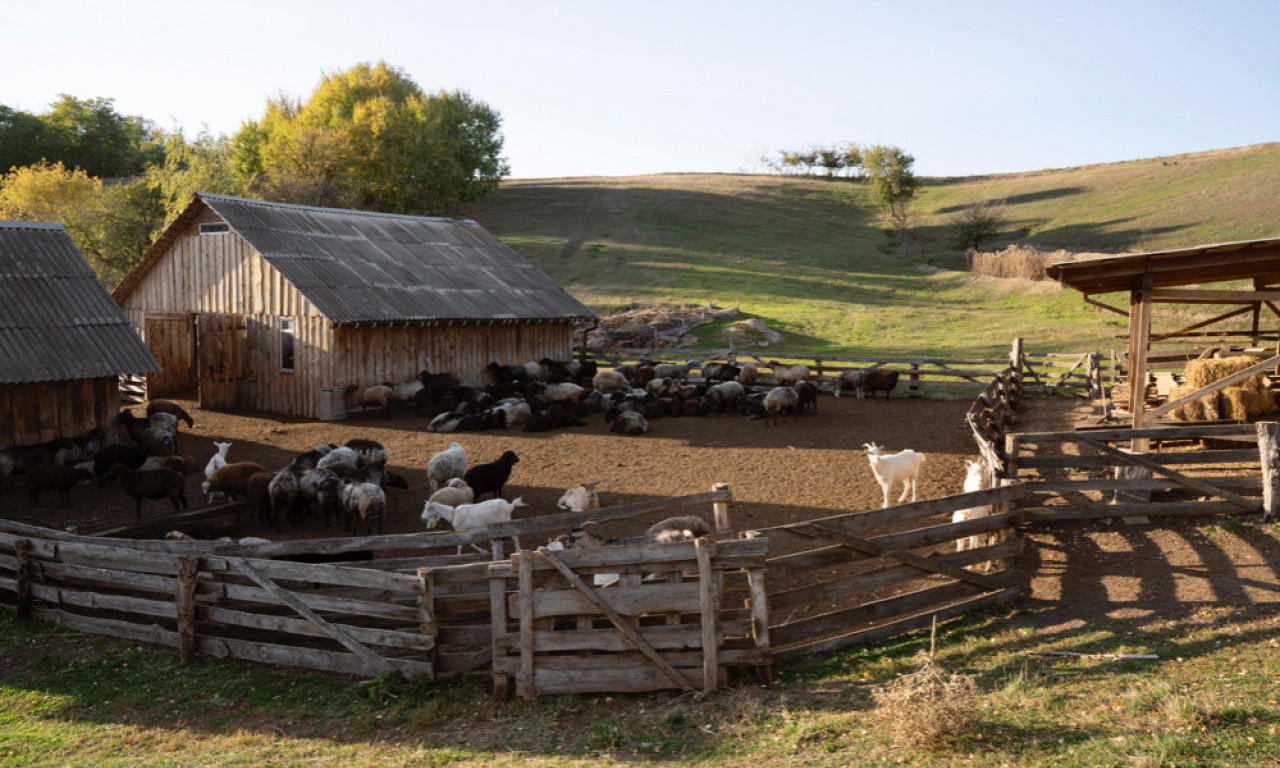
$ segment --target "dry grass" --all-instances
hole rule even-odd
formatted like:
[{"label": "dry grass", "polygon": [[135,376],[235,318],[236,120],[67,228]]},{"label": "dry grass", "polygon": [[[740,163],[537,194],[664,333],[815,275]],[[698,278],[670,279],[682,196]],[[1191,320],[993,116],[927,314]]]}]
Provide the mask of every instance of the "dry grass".
[{"label": "dry grass", "polygon": [[1043,250],[1033,246],[1016,244],[999,251],[986,252],[970,249],[965,252],[970,271],[976,274],[1001,278],[1020,278],[1037,281],[1046,279],[1045,268],[1054,262],[1073,261],[1107,255],[1094,253],[1080,253],[1062,249],[1056,250]]},{"label": "dry grass", "polygon": [[880,725],[900,746],[926,749],[944,746],[970,729],[974,723],[978,708],[979,690],[972,677],[947,672],[936,660],[933,654],[922,651],[916,656],[917,670],[896,679],[872,695],[877,706],[876,715]]},{"label": "dry grass", "polygon": [[[1171,415],[1173,419],[1185,421],[1212,420],[1221,418],[1240,420],[1262,416],[1276,411],[1276,405],[1265,376],[1260,374],[1175,409]],[[1201,359],[1189,361],[1185,369],[1186,385],[1174,388],[1170,393],[1170,399],[1176,399],[1256,364],[1258,360],[1249,356],[1237,356],[1221,359]]]}]

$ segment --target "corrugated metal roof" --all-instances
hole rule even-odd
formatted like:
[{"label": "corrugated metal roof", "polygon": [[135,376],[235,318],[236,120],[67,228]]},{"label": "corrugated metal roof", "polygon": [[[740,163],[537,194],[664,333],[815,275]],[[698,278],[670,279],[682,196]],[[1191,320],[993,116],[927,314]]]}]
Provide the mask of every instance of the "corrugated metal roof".
[{"label": "corrugated metal roof", "polygon": [[0,221],[0,383],[23,383],[77,379],[160,371],[159,366],[60,224]]},{"label": "corrugated metal roof", "polygon": [[595,315],[544,273],[471,220],[413,216],[281,204],[199,192],[195,198],[211,208],[303,294],[327,319],[336,324],[372,322],[532,321],[589,319]]}]

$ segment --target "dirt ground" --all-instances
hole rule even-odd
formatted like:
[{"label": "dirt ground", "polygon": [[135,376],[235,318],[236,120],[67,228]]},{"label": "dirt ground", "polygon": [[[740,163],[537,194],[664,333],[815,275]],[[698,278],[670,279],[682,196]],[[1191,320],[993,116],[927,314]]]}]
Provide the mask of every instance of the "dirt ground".
[{"label": "dirt ground", "polygon": [[[408,478],[410,490],[390,489],[386,533],[420,531],[428,458],[455,438],[466,447],[472,464],[492,461],[507,449],[520,455],[505,496],[522,496],[530,505],[520,517],[551,513],[562,490],[580,481],[598,481],[604,505],[707,491],[714,482],[728,482],[733,490],[733,528],[743,530],[881,506],[881,495],[861,447],[872,440],[892,451],[910,447],[926,454],[919,492],[922,499],[960,492],[966,459],[975,458],[973,440],[964,420],[967,401],[896,399],[890,402],[822,396],[818,412],[776,427],[735,417],[656,419],[648,436],[626,437],[609,433],[600,414],[589,417],[587,427],[542,434],[491,432],[445,435],[426,432],[426,418],[372,412],[332,424],[257,414],[202,411],[190,400],[178,399],[195,416],[195,428],[182,432],[179,449],[194,456],[201,468],[213,452],[213,440],[232,441],[231,461],[255,461],[276,470],[309,446],[361,437],[382,441],[389,451],[391,468]],[[1145,525],[1078,523],[1033,526],[1027,530],[1028,546],[1020,562],[1031,584],[1024,606],[1045,626],[1082,621],[1096,615],[1136,619],[1154,614],[1190,612],[1203,606],[1280,604],[1280,539],[1274,527],[1252,520],[1204,519]],[[20,476],[0,488],[0,514],[84,532],[131,522],[134,504],[115,486],[73,488],[71,508],[59,508],[56,494],[48,493],[31,509]],[[1033,431],[1067,428],[1092,412],[1078,400],[1031,400],[1015,429]],[[280,535],[249,519],[234,534],[282,538],[341,536],[341,527],[326,528],[313,517]],[[620,535],[640,531],[661,514],[608,525],[607,534]],[[188,477],[187,496],[193,507],[202,506],[201,472]],[[145,501],[143,517],[170,512],[167,501]]]}]

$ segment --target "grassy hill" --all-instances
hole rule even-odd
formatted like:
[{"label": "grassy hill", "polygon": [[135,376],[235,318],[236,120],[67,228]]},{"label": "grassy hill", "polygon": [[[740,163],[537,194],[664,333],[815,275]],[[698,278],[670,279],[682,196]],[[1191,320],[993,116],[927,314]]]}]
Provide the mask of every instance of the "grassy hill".
[{"label": "grassy hill", "polygon": [[[950,246],[953,214],[966,203],[986,197],[1005,198],[1008,229],[1002,243],[1021,241],[1087,251],[1149,250],[1280,234],[1280,145],[1273,144],[1172,157],[998,176],[927,179],[914,205],[914,238],[899,243],[860,184],[839,180],[724,174],[682,174],[629,177],[513,180],[467,212],[600,312],[637,302],[740,302],[743,310],[785,334],[782,349],[847,354],[1002,354],[1013,336],[1023,336],[1033,351],[1109,350],[1123,329],[1118,317],[1085,306],[1078,295],[1050,284],[976,277],[961,270],[964,257]],[[702,338],[705,346],[719,346],[713,329]]]}]

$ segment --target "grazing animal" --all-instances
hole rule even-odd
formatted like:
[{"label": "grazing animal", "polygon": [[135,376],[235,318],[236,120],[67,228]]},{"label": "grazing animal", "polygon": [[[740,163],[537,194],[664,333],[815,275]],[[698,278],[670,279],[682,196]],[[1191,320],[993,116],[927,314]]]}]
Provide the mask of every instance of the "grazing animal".
[{"label": "grazing animal", "polygon": [[446,449],[437,453],[430,458],[427,464],[427,468],[429,483],[429,493],[434,493],[440,485],[455,477],[462,477],[467,471],[467,458],[466,451],[460,443],[451,442]]},{"label": "grazing animal", "polygon": [[[963,493],[968,493],[983,490],[988,487],[987,474],[984,470],[984,462],[980,461],[966,461],[967,473],[963,488]],[[956,510],[951,517],[953,523],[976,519],[988,516],[992,510],[990,505]],[[976,535],[956,540],[957,551],[965,551],[979,548],[983,543],[984,536]]]},{"label": "grazing animal", "polygon": [[159,469],[146,471],[136,470],[119,463],[114,469],[120,486],[124,492],[135,500],[135,517],[140,520],[142,500],[169,498],[174,507],[175,511],[188,506],[184,494],[185,478],[182,473],[168,469]]},{"label": "grazing animal", "polygon": [[557,507],[564,510],[579,512],[600,509],[599,495],[596,489],[598,482],[585,482],[567,489],[557,503]]},{"label": "grazing animal", "polygon": [[[519,497],[510,502],[497,498],[482,502],[451,507],[431,501],[426,502],[421,518],[427,530],[435,530],[442,520],[448,522],[455,531],[463,531],[485,529],[492,525],[510,521],[515,510],[527,506]],[[520,549],[518,537],[512,536],[516,551]],[[458,544],[457,554],[462,554],[462,545]],[[481,548],[472,543],[473,548],[483,552]]]},{"label": "grazing animal", "polygon": [[228,463],[227,458],[227,453],[232,444],[231,442],[223,442],[213,441],[217,452],[210,459],[206,465],[205,470],[205,475],[206,481],[211,480],[213,473],[220,467],[224,466]]},{"label": "grazing animal", "polygon": [[920,467],[925,459],[924,455],[913,450],[906,449],[896,454],[882,454],[880,447],[873,443],[864,444],[872,470],[883,492],[883,509],[888,507],[891,488],[899,482],[903,483],[903,490],[898,500],[900,504],[905,500],[909,488],[912,501],[916,501],[916,492]]},{"label": "grazing animal", "polygon": [[376,406],[385,409],[391,401],[394,393],[391,387],[384,385],[377,385],[365,388],[353,384],[344,389],[344,398],[348,407],[360,406],[362,411],[366,411],[371,406]]},{"label": "grazing animal", "polygon": [[502,490],[509,478],[513,467],[520,460],[513,451],[507,450],[496,461],[475,466],[465,472],[462,479],[473,489],[476,500],[489,493],[493,494],[494,498],[501,498]]},{"label": "grazing animal", "polygon": [[463,479],[455,477],[449,480],[445,485],[430,496],[428,501],[452,507],[474,503],[474,492]]},{"label": "grazing animal", "polygon": [[727,363],[708,363],[703,365],[702,370],[702,376],[708,381],[731,381],[737,379],[741,375],[742,369],[737,366],[731,365]]},{"label": "grazing animal", "polygon": [[864,383],[863,388],[869,395],[874,400],[876,391],[885,391],[886,401],[890,400],[890,393],[896,386],[900,376],[899,371],[868,370]]},{"label": "grazing animal", "polygon": [[362,522],[365,535],[371,535],[374,523],[376,520],[379,534],[383,533],[383,521],[386,505],[386,495],[382,487],[375,483],[365,482],[345,483],[339,492],[347,528],[356,534]]},{"label": "grazing animal", "polygon": [[162,413],[172,415],[178,420],[186,422],[188,428],[194,427],[194,421],[187,411],[180,405],[174,402],[167,400],[150,400],[146,407],[146,413],[149,418],[158,413]]},{"label": "grazing animal", "polygon": [[247,499],[247,481],[254,473],[267,471],[262,465],[252,462],[229,463],[215,471],[211,479],[201,484],[201,490],[211,501],[215,495],[231,498],[238,497]]},{"label": "grazing animal", "polygon": [[36,505],[41,490],[57,490],[64,506],[70,506],[69,490],[80,482],[92,483],[94,479],[92,472],[85,466],[59,464],[52,462],[41,462],[26,470],[25,481],[28,492],[30,506]]},{"label": "grazing animal", "polygon": [[779,385],[766,394],[763,403],[767,421],[771,419],[774,426],[778,425],[778,416],[790,413],[798,420],[797,406],[798,398],[796,390],[792,386]]},{"label": "grazing animal", "polygon": [[810,369],[806,365],[798,363],[791,365],[785,365],[777,361],[770,361],[767,364],[773,371],[776,382],[782,385],[792,385],[800,381],[808,380],[810,373]]}]

